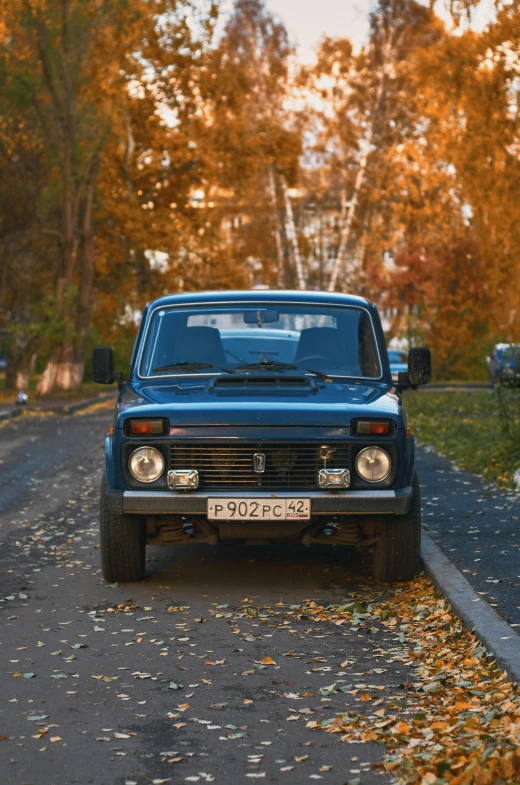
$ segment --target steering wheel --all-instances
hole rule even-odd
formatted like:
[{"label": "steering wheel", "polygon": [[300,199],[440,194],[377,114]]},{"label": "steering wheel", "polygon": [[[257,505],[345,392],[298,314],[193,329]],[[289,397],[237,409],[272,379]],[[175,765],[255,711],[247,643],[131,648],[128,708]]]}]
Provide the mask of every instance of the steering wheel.
[{"label": "steering wheel", "polygon": [[295,364],[300,365],[303,363],[308,364],[306,363],[311,363],[317,360],[322,361],[336,363],[336,359],[329,355],[323,355],[313,354],[315,355],[310,355],[299,358]]}]

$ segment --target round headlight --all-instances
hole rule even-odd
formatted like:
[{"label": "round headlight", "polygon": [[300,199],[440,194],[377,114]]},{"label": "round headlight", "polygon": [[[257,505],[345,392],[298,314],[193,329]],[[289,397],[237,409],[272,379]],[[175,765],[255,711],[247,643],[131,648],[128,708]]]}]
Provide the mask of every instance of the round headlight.
[{"label": "round headlight", "polygon": [[131,454],[128,465],[130,472],[135,479],[141,482],[150,483],[158,479],[163,473],[165,466],[165,462],[162,453],[157,449],[153,447],[140,447]]},{"label": "round headlight", "polygon": [[384,480],[390,472],[391,468],[391,461],[390,457],[386,451],[378,447],[367,447],[360,451],[357,456],[355,462],[355,467],[358,474],[361,478],[368,482],[378,482]]}]

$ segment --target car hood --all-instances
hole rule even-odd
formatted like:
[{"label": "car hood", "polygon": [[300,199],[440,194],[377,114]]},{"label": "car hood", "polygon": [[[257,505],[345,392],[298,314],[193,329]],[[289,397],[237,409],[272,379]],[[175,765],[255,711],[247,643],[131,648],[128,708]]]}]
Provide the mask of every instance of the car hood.
[{"label": "car hood", "polygon": [[402,424],[401,401],[388,384],[376,383],[361,383],[319,382],[309,391],[234,390],[230,392],[213,392],[206,378],[182,383],[143,383],[125,386],[118,404],[117,426],[122,427],[123,421],[130,417],[167,417],[173,426],[347,426],[354,417],[388,417],[394,420],[398,427]]}]

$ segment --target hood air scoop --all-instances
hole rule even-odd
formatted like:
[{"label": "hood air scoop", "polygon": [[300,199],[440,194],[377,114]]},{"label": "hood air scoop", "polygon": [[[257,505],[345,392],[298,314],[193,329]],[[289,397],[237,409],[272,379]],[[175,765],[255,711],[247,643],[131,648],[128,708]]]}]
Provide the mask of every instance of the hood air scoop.
[{"label": "hood air scoop", "polygon": [[256,374],[242,374],[224,375],[213,378],[208,385],[208,392],[229,394],[235,392],[242,394],[246,391],[273,393],[297,393],[306,394],[313,393],[318,391],[315,378],[302,375],[269,374],[264,375]]}]

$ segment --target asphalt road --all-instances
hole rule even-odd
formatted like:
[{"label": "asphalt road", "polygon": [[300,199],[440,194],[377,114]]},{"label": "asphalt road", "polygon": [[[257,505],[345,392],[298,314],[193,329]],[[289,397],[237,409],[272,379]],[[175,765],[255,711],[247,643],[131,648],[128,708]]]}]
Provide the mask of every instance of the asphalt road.
[{"label": "asphalt road", "polygon": [[[0,612],[2,628],[0,639],[0,780],[3,785],[130,785],[191,782],[244,783],[257,778],[267,783],[296,785],[316,778],[329,785],[369,785],[381,780],[370,767],[384,752],[379,744],[343,744],[336,735],[312,732],[306,722],[347,710],[361,711],[360,696],[370,690],[382,708],[399,706],[403,688],[414,678],[403,638],[385,626],[340,626],[312,620],[300,610],[307,599],[325,604],[392,596],[393,589],[375,585],[362,562],[343,566],[329,549],[309,550],[287,546],[149,548],[149,577],[143,583],[110,587],[104,584],[98,568],[97,508],[103,437],[111,418],[108,411],[71,417],[22,418],[0,427]],[[422,452],[419,463],[425,491],[426,520],[446,537],[448,546],[468,551],[468,525],[477,522],[482,533],[504,518],[500,535],[480,538],[481,559],[494,558],[493,570],[511,568],[516,556],[511,510],[494,511],[502,499],[486,499],[477,509],[478,486],[461,474],[450,475],[446,461]],[[510,609],[514,587],[504,593],[504,613]],[[466,506],[485,515],[460,519]],[[345,692],[324,690],[331,682],[345,687]],[[502,584],[485,585],[498,598]],[[482,580],[473,566],[470,580]],[[511,559],[500,556],[500,550],[511,550]]]},{"label": "asphalt road", "polygon": [[427,448],[419,448],[416,463],[421,485],[423,506],[423,523],[435,540],[481,596],[487,600],[509,623],[520,631],[520,493],[499,491],[470,473],[459,470],[453,463]]}]

